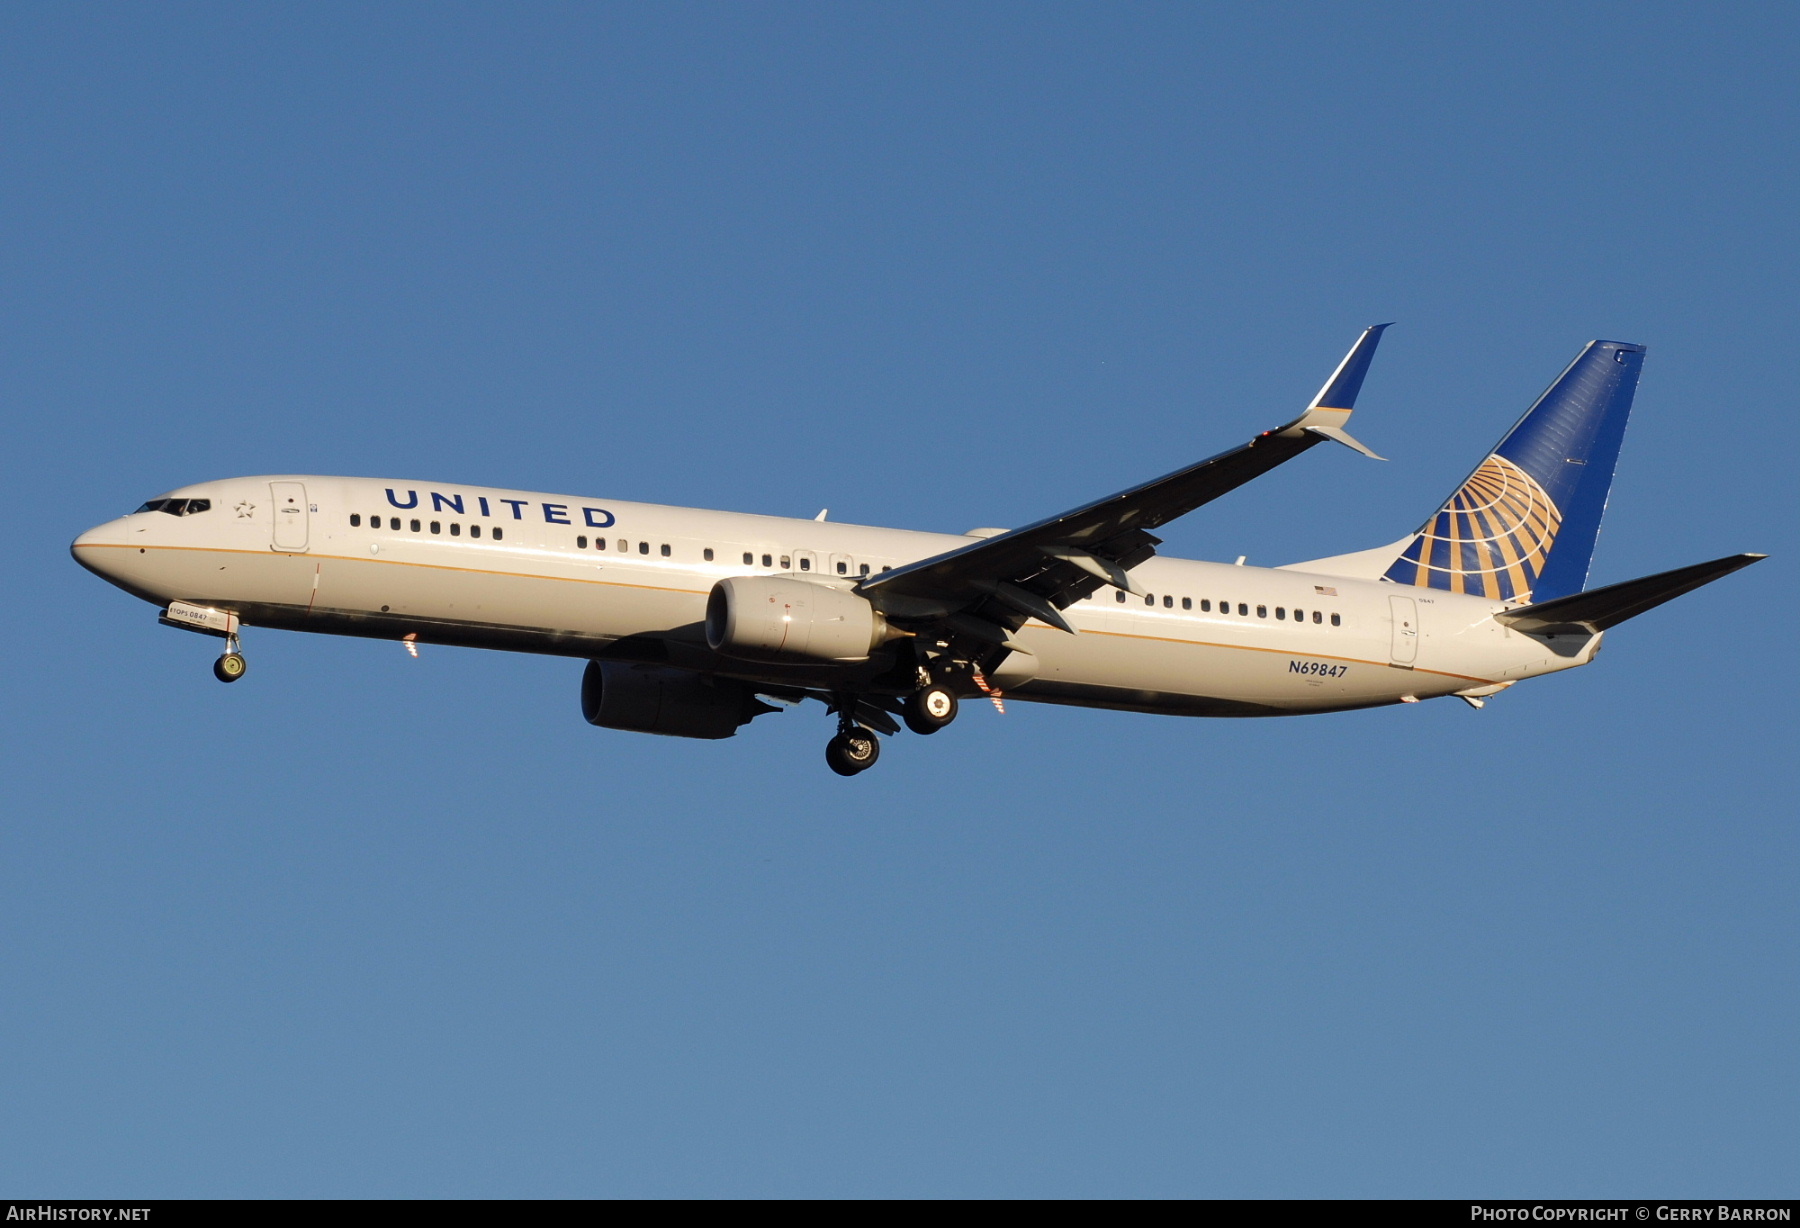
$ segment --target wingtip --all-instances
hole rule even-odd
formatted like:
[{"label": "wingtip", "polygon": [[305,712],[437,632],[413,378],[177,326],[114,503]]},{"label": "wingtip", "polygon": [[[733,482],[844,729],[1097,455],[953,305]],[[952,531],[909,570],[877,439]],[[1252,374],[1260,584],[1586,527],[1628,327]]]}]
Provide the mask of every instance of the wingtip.
[{"label": "wingtip", "polygon": [[1309,432],[1342,444],[1374,460],[1383,461],[1388,459],[1377,454],[1350,435],[1339,426],[1323,424],[1311,424],[1301,428]]},{"label": "wingtip", "polygon": [[1376,324],[1366,327],[1324,385],[1310,403],[1311,408],[1328,408],[1345,411],[1353,408],[1383,333],[1390,324]]}]

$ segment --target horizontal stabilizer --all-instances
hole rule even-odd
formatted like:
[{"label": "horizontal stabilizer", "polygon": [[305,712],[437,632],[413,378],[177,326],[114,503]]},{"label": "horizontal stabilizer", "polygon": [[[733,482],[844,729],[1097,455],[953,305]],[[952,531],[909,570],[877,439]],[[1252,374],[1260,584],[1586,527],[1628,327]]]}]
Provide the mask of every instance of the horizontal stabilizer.
[{"label": "horizontal stabilizer", "polygon": [[1762,554],[1743,553],[1496,614],[1497,622],[1528,633],[1577,628],[1598,633],[1766,557]]}]

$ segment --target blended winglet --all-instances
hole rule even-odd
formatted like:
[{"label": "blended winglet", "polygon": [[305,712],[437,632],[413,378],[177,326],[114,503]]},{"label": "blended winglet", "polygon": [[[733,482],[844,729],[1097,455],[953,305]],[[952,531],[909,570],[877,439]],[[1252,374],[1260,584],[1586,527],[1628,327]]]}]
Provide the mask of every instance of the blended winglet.
[{"label": "blended winglet", "polygon": [[1384,459],[1350,435],[1344,428],[1350,416],[1382,335],[1391,322],[1367,327],[1312,401],[1303,415],[1275,433],[1291,437],[1308,433],[1340,443],[1373,459]]},{"label": "blended winglet", "polygon": [[1311,407],[1329,407],[1348,412],[1352,409],[1371,364],[1377,346],[1383,333],[1393,322],[1368,326],[1311,403]]}]

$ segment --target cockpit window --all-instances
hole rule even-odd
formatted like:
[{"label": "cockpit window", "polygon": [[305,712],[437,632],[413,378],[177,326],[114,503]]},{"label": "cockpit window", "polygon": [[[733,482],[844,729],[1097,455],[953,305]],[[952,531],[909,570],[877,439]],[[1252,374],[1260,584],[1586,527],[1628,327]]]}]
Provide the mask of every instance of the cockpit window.
[{"label": "cockpit window", "polygon": [[178,516],[198,514],[210,510],[211,502],[207,499],[156,499],[148,501],[138,508],[134,514],[139,513],[160,511],[171,515]]}]

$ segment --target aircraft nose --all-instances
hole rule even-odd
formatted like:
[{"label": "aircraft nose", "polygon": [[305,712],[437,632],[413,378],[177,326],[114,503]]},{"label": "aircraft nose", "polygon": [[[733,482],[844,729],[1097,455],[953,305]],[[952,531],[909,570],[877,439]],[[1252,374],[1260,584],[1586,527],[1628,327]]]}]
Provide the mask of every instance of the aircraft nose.
[{"label": "aircraft nose", "polygon": [[123,520],[114,520],[94,527],[76,537],[69,547],[73,558],[84,567],[104,577],[110,577],[114,569],[108,562],[127,544]]}]

